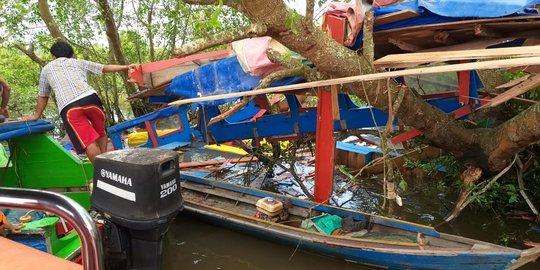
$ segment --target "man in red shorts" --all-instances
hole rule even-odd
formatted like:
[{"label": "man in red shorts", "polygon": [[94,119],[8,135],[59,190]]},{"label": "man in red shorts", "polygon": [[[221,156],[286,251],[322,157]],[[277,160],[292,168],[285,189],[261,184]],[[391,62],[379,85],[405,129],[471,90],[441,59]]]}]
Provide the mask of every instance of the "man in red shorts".
[{"label": "man in red shorts", "polygon": [[77,153],[85,153],[93,164],[95,157],[100,154],[106,152],[107,142],[105,127],[105,113],[101,101],[96,92],[87,82],[87,74],[101,75],[103,73],[126,71],[136,67],[136,65],[104,65],[84,60],[72,58],[74,53],[73,49],[68,43],[59,41],[52,45],[50,50],[53,60],[46,65],[42,70],[39,83],[39,95],[35,114],[22,120],[32,121],[40,118],[47,104],[51,91],[54,91],[56,102],[66,131]]}]

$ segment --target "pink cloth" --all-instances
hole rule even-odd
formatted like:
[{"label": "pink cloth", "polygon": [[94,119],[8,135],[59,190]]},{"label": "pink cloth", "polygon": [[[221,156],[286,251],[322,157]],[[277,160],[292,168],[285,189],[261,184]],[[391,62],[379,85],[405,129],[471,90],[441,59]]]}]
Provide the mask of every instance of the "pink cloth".
[{"label": "pink cloth", "polygon": [[399,2],[401,0],[374,0],[373,2],[373,6],[376,7],[386,6],[389,5]]},{"label": "pink cloth", "polygon": [[266,52],[272,39],[269,37],[257,37],[255,38],[250,38],[233,42],[232,46],[244,71],[252,75],[263,77],[273,72],[284,69],[283,67],[272,62],[269,59]]},{"label": "pink cloth", "polygon": [[359,32],[361,31],[362,25],[362,9],[358,0],[356,0],[354,4],[348,3],[334,2],[330,4],[327,14],[335,15],[341,17],[346,17],[351,29],[346,38],[343,45],[349,46],[354,45]]}]

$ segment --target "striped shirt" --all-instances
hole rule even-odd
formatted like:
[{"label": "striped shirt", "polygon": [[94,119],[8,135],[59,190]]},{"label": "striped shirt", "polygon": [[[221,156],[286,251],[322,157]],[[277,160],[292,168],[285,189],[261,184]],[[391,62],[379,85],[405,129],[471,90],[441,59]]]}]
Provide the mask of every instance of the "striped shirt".
[{"label": "striped shirt", "polygon": [[77,59],[60,57],[50,62],[42,70],[39,83],[39,96],[44,97],[49,97],[52,89],[54,92],[59,112],[61,112],[64,107],[73,102],[80,99],[95,93],[97,92],[87,83],[87,76],[89,73],[97,75],[102,75],[103,65],[89,61]]}]

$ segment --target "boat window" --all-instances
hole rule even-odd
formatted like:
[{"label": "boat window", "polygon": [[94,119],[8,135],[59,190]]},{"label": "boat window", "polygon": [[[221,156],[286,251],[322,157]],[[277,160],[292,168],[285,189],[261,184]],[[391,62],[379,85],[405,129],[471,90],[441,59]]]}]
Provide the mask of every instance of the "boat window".
[{"label": "boat window", "polygon": [[158,119],[157,118],[154,122],[155,128],[157,133],[160,138],[176,132],[181,131],[183,130],[183,126],[179,115],[175,114],[170,116]]}]

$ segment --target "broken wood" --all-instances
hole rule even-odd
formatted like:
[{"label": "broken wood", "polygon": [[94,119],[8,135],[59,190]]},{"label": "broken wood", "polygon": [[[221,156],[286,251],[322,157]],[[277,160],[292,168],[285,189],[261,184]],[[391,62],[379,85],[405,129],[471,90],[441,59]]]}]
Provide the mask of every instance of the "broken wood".
[{"label": "broken wood", "polygon": [[375,18],[374,26],[377,26],[394,22],[407,19],[416,17],[420,15],[420,14],[412,10],[404,10],[396,12],[379,16]]},{"label": "broken wood", "polygon": [[523,82],[530,77],[530,75],[526,75],[526,76],[521,77],[513,80],[501,85],[497,86],[496,89],[500,89],[509,88],[514,86],[518,84]]},{"label": "broken wood", "polygon": [[414,52],[423,50],[424,49],[420,46],[415,45],[410,43],[405,42],[399,39],[393,38],[392,37],[388,39],[388,41],[391,45],[392,44],[405,51]]},{"label": "broken wood", "polygon": [[497,106],[509,100],[530,90],[536,87],[540,86],[540,75],[535,75],[534,77],[530,78],[523,82],[515,86],[503,93],[492,99],[492,100],[482,107],[488,106],[493,107]]},{"label": "broken wood", "polygon": [[519,66],[540,65],[540,57],[528,57],[524,58],[520,58],[500,60],[496,60],[468,63],[438,66],[377,73],[360,75],[341,78],[324,80],[290,85],[266,88],[257,90],[224,94],[179,100],[168,104],[177,106],[185,104],[189,104],[195,102],[209,101],[222,99],[256,95],[270,93],[277,93],[293,91],[294,90],[307,89],[338,84],[342,84],[365,81],[369,81],[403,76],[429,74],[450,72],[470,70],[479,70],[490,69],[507,68]]},{"label": "broken wood", "polygon": [[497,38],[503,36],[502,34],[495,30],[484,25],[480,24],[476,24],[474,27],[474,33],[476,36],[485,37]]},{"label": "broken wood", "polygon": [[375,61],[375,66],[379,68],[404,68],[417,66],[423,64],[444,62],[462,60],[475,60],[499,58],[535,57],[540,56],[540,46],[528,46],[524,47],[518,47],[504,48],[469,50],[451,51],[439,52],[421,52],[413,53],[388,55]]},{"label": "broken wood", "polygon": [[198,161],[194,162],[180,162],[179,164],[179,168],[189,168],[202,167],[212,165],[220,165],[226,163],[236,164],[245,163],[256,162],[259,160],[255,157],[244,157],[240,158],[229,159],[217,160]]},{"label": "broken wood", "polygon": [[458,41],[457,41],[451,37],[449,33],[445,31],[438,31],[433,37],[434,42],[438,43],[443,44],[449,45],[458,43]]}]

